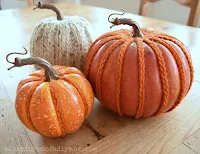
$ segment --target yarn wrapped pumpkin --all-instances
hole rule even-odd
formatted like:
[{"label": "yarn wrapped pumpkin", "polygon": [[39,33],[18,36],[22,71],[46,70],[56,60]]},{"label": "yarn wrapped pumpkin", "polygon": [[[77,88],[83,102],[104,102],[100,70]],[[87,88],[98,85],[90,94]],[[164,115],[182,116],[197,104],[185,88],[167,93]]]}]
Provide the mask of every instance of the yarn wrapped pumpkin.
[{"label": "yarn wrapped pumpkin", "polygon": [[73,66],[83,71],[84,67],[84,63],[85,57],[89,47],[93,40],[94,36],[94,31],[91,26],[91,25],[87,20],[82,17],[76,16],[64,16],[59,8],[50,4],[43,4],[39,2],[36,8],[43,9],[49,9],[54,11],[57,15],[57,19],[54,17],[50,17],[42,19],[35,27],[31,37],[30,46],[31,57],[40,57],[45,59],[53,65]]},{"label": "yarn wrapped pumpkin", "polygon": [[90,47],[86,58],[85,69],[85,73],[93,88],[95,94],[99,101],[107,108],[122,115],[133,116],[137,118],[142,117],[157,116],[161,114],[172,110],[179,105],[190,88],[193,81],[193,68],[191,58],[188,50],[181,41],[174,37],[158,31],[145,29],[141,30],[138,24],[133,20],[126,18],[120,18],[110,19],[109,20],[113,25],[127,25],[132,26],[133,30],[123,29],[106,33],[99,37]]},{"label": "yarn wrapped pumpkin", "polygon": [[26,79],[22,80],[18,85],[16,98],[15,105],[17,114],[22,123],[28,128],[33,131],[42,135],[49,137],[59,137],[77,131],[82,124],[84,120],[91,112],[94,100],[94,97],[91,85],[84,76],[81,71],[73,67],[57,66],[53,66],[47,61],[41,58],[36,57],[32,58],[21,59],[17,57],[14,62],[9,62],[15,65],[8,69],[15,67],[20,67],[26,65],[30,65],[34,64],[39,65],[44,68],[44,70],[40,70],[33,73]]}]

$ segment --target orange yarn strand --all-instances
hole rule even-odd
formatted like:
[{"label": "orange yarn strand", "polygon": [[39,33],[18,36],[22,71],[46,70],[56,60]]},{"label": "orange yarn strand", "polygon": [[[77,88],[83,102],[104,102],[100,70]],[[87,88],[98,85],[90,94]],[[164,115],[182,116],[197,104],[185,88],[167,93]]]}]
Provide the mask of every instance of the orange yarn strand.
[{"label": "orange yarn strand", "polygon": [[[87,78],[89,77],[89,73],[92,62],[94,58],[94,57],[99,50],[102,46],[110,41],[115,40],[117,40],[121,38],[122,37],[115,35],[117,36],[114,36],[108,37],[100,42],[95,48],[96,49],[93,49],[90,53],[90,48],[89,50],[87,58],[87,62],[85,68],[85,74]],[[92,46],[95,44],[94,42]]]},{"label": "orange yarn strand", "polygon": [[[86,77],[88,78],[90,67],[91,64],[94,57],[98,51],[98,49],[95,53],[94,50],[91,54],[90,51],[96,43],[102,39],[106,38],[115,37],[116,39],[116,36],[121,35],[122,32],[125,32],[121,30],[115,30],[117,31],[109,32],[108,32],[102,35],[94,41],[90,47],[89,47],[87,56],[86,57],[87,60],[85,60],[89,62],[87,64],[86,62],[85,71]],[[107,40],[106,44],[108,42]]]},{"label": "orange yarn strand", "polygon": [[183,99],[185,90],[186,90],[186,76],[183,64],[181,60],[181,58],[179,54],[173,46],[166,41],[163,40],[158,38],[153,38],[150,40],[153,40],[163,45],[170,51],[173,56],[175,60],[179,71],[180,77],[180,81],[181,89],[179,93],[179,95],[176,101],[176,102],[171,109],[167,110],[169,111],[173,110],[175,108],[180,104],[182,99]]},{"label": "orange yarn strand", "polygon": [[172,42],[179,46],[183,52],[187,60],[190,70],[190,78],[191,82],[190,80],[190,86],[188,91],[189,91],[192,85],[194,78],[194,69],[192,63],[192,61],[189,55],[186,50],[185,51],[184,44],[183,43],[176,39],[173,39],[173,37],[171,37],[166,34],[165,36],[159,36],[159,38],[171,41]]},{"label": "orange yarn strand", "polygon": [[161,37],[165,36],[170,38],[173,39],[174,39],[180,42],[180,44],[181,42],[183,46],[184,44],[182,42],[175,37],[167,34],[165,33],[161,33],[163,34],[157,35],[157,37]]},{"label": "orange yarn strand", "polygon": [[139,102],[138,107],[135,118],[138,118],[142,116],[144,108],[145,98],[145,65],[144,48],[143,41],[142,39],[138,39],[136,40],[137,46],[138,57],[139,67]]},{"label": "orange yarn strand", "polygon": [[[99,100],[103,105],[103,102],[101,90],[101,85],[102,79],[104,68],[109,57],[114,50],[119,46],[125,42],[126,41],[122,39],[118,41],[117,41],[110,46],[105,53],[102,58],[99,65],[97,74],[96,83],[96,91]],[[107,105],[105,104],[104,104],[105,106]]]},{"label": "orange yarn strand", "polygon": [[121,47],[120,54],[119,52],[117,63],[116,78],[116,102],[118,113],[121,115],[123,115],[120,108],[120,101],[121,85],[121,78],[123,69],[124,59],[126,52],[131,43],[135,40],[133,39],[129,39],[131,40],[127,40]]},{"label": "orange yarn strand", "polygon": [[115,35],[119,34],[118,30],[119,31],[118,29],[117,31],[109,32],[106,33],[97,38],[92,44],[89,49],[90,50],[98,41],[107,37],[117,36]]},{"label": "orange yarn strand", "polygon": [[159,110],[152,116],[154,117],[159,115],[163,113],[167,105],[169,96],[169,87],[167,75],[166,67],[164,59],[162,53],[157,45],[152,41],[148,39],[144,39],[144,42],[148,44],[152,49],[153,50],[155,55],[158,62],[159,70],[161,79],[163,95],[162,103],[159,108]]}]

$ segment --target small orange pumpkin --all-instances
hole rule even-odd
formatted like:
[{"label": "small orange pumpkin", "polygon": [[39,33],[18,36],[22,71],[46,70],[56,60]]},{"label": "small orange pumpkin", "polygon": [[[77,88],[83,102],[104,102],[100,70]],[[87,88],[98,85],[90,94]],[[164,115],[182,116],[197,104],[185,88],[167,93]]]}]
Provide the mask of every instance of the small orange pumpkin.
[{"label": "small orange pumpkin", "polygon": [[87,56],[85,66],[85,73],[93,88],[95,94],[99,101],[107,108],[122,115],[134,116],[137,118],[142,117],[157,116],[165,112],[173,110],[182,100],[187,93],[191,86],[193,81],[193,68],[191,58],[189,52],[182,42],[174,37],[154,30],[140,29],[139,25],[133,20],[126,18],[116,18],[109,21],[114,25],[128,25],[133,27],[133,32],[127,29],[116,30],[116,31],[106,33],[99,37],[90,47]]},{"label": "small orange pumpkin", "polygon": [[75,132],[82,124],[84,120],[91,112],[94,100],[94,97],[91,85],[84,76],[79,70],[73,67],[57,66],[52,66],[45,60],[41,58],[31,58],[21,59],[17,57],[15,59],[14,66],[9,69],[16,67],[20,67],[25,65],[29,65],[36,64],[44,68],[44,70],[40,70],[33,73],[26,79],[22,80],[18,85],[16,98],[15,105],[17,114],[22,123],[28,128],[33,131],[48,137],[56,137],[63,136],[67,134]]}]

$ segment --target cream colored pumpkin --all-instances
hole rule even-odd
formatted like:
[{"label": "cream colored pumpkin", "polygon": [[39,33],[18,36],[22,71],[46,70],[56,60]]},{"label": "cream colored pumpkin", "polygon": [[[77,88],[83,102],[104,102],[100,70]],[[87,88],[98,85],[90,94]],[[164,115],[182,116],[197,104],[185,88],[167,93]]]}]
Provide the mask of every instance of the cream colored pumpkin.
[{"label": "cream colored pumpkin", "polygon": [[57,15],[57,19],[54,17],[45,18],[38,23],[37,24],[32,34],[30,45],[30,51],[32,57],[39,57],[44,58],[52,64],[55,65],[73,66],[83,71],[85,57],[89,47],[92,42],[94,38],[94,31],[88,21],[82,17],[76,16],[63,16],[61,10],[56,7],[52,5],[48,4],[43,4],[39,2],[36,8],[45,9],[51,9],[55,11]]}]

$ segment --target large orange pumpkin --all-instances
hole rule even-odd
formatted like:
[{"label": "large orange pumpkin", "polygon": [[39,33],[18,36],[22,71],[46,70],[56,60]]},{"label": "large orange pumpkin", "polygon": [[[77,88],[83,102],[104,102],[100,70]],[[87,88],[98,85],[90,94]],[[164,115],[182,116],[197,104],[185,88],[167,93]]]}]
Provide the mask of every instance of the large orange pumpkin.
[{"label": "large orange pumpkin", "polygon": [[26,127],[33,131],[49,137],[57,137],[66,135],[66,134],[75,132],[81,125],[86,117],[88,116],[92,109],[94,98],[92,88],[90,84],[84,76],[78,69],[71,67],[60,66],[56,66],[52,67],[47,61],[41,58],[29,58],[25,59],[15,58],[14,66],[10,68],[16,67],[20,67],[26,65],[36,64],[42,66],[44,69],[31,74],[28,78],[21,81],[18,86],[15,105],[17,114],[19,118]]},{"label": "large orange pumpkin", "polygon": [[99,101],[107,108],[122,115],[135,116],[136,118],[141,117],[157,116],[165,112],[173,110],[182,100],[187,93],[191,86],[193,81],[193,68],[190,55],[183,43],[174,37],[154,30],[143,29],[141,30],[137,23],[131,19],[123,18],[116,18],[109,21],[115,25],[128,25],[133,27],[133,31],[126,29],[118,30],[106,33],[99,37],[91,46],[87,55],[85,66],[85,73],[93,88],[95,94]]}]

